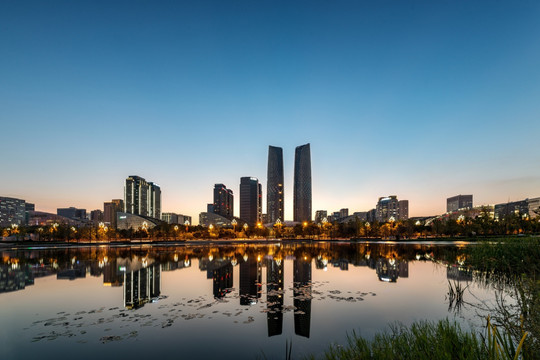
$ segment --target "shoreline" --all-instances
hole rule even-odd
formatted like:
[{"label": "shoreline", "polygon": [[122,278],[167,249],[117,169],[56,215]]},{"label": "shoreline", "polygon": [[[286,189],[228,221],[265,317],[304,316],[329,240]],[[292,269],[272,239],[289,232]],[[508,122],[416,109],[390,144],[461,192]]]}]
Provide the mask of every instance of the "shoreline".
[{"label": "shoreline", "polygon": [[[387,240],[379,238],[345,238],[323,239],[312,239],[308,238],[298,239],[281,239],[277,238],[259,239],[208,239],[186,240],[149,240],[145,239],[129,240],[101,241],[81,241],[77,242],[59,241],[5,241],[7,240],[0,241],[0,249],[19,249],[23,248],[36,249],[69,248],[98,247],[121,247],[144,246],[174,246],[178,247],[191,246],[218,245],[251,244],[274,244],[278,243],[282,244],[314,242],[321,243],[327,242],[340,243],[365,243],[399,245],[409,244],[424,245],[462,245],[473,244],[483,240],[507,238],[502,236],[496,236],[498,237],[464,238],[457,237],[453,238],[426,238],[391,240]],[[520,236],[510,236],[518,238]]]}]

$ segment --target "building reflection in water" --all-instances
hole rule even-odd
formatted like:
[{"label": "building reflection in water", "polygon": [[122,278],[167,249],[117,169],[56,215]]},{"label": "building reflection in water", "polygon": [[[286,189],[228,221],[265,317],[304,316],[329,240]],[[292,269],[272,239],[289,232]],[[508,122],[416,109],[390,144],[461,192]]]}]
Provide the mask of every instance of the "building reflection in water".
[{"label": "building reflection in water", "polygon": [[267,272],[267,317],[268,337],[282,334],[283,322],[283,315],[282,311],[284,300],[284,264],[281,258],[275,259],[271,257],[268,257],[266,262]]},{"label": "building reflection in water", "polygon": [[240,263],[240,282],[239,286],[240,290],[240,305],[252,305],[256,304],[261,295],[262,281],[262,265],[258,258],[250,257],[246,257],[243,262]]},{"label": "building reflection in water", "polygon": [[379,258],[376,263],[375,269],[378,277],[380,281],[387,282],[397,282],[398,277],[408,278],[409,266],[408,261],[398,261],[393,258]]},{"label": "building reflection in water", "polygon": [[136,309],[142,307],[146,303],[154,301],[160,296],[161,290],[161,264],[155,263],[148,265],[147,260],[143,258],[142,261],[127,261],[123,264],[119,264],[119,269],[124,272],[124,307],[128,309]]},{"label": "building reflection in water", "polygon": [[233,285],[233,267],[230,261],[226,260],[220,261],[214,261],[216,262],[207,268],[209,272],[211,268],[213,283],[213,292],[214,298],[219,299],[223,298],[227,294],[231,292]]},{"label": "building reflection in water", "polygon": [[304,256],[305,257],[296,258],[293,263],[293,289],[295,313],[294,314],[294,320],[295,334],[304,337],[309,338],[310,334],[311,304],[312,295],[311,294],[312,287],[311,282],[312,278],[311,267],[311,258]]},{"label": "building reflection in water", "polygon": [[26,266],[20,267],[19,264],[9,264],[11,265],[4,264],[6,265],[0,265],[0,293],[22,290],[27,286],[34,284],[34,273],[30,267],[31,266]]}]

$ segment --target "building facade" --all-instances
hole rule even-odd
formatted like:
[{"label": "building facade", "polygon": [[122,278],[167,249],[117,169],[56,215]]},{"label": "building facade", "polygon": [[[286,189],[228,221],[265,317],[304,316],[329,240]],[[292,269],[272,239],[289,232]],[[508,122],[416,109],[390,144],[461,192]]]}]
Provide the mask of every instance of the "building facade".
[{"label": "building facade", "polygon": [[315,222],[318,223],[322,223],[324,218],[325,219],[328,220],[327,217],[327,211],[325,210],[317,210],[315,213]]},{"label": "building facade", "polygon": [[293,221],[298,222],[311,221],[312,217],[312,185],[311,168],[310,143],[296,147],[295,152],[293,203],[293,208],[294,212],[293,217]]},{"label": "building facade", "polygon": [[409,216],[409,201],[407,200],[400,200],[398,203],[398,219],[401,220],[408,220]]},{"label": "building facade", "polygon": [[227,189],[224,184],[215,184],[213,192],[213,201],[212,208],[207,210],[216,214],[223,216],[227,218],[232,219],[234,215],[234,198],[232,189]]},{"label": "building facade", "polygon": [[124,193],[124,212],[132,214],[151,217],[159,220],[161,216],[161,190],[158,184],[147,182],[144,178],[137,176],[130,176],[125,180]]},{"label": "building facade", "polygon": [[447,199],[447,212],[453,212],[458,210],[467,208],[472,209],[473,207],[473,195],[458,195],[448,198]]},{"label": "building facade", "polygon": [[281,147],[269,146],[268,155],[267,182],[267,213],[268,217],[267,221],[270,223],[274,223],[278,220],[285,221],[284,208],[284,182],[283,159],[283,151]]},{"label": "building facade", "polygon": [[376,209],[376,220],[380,222],[387,222],[392,218],[396,221],[399,217],[399,202],[396,195],[395,197],[394,195],[386,197],[380,197],[377,204]]},{"label": "building facade", "polygon": [[114,199],[109,202],[105,202],[104,205],[103,218],[103,222],[107,224],[116,229],[117,225],[117,212],[124,212],[124,201],[121,199]]},{"label": "building facade", "polygon": [[86,213],[86,209],[79,209],[74,207],[70,207],[68,208],[58,208],[57,211],[57,215],[62,216],[68,218],[80,220],[86,219],[87,215]]},{"label": "building facade", "polygon": [[0,226],[6,227],[10,226],[14,224],[18,225],[22,225],[26,224],[26,204],[25,200],[7,197],[0,197]]},{"label": "building facade", "polygon": [[242,177],[240,184],[240,219],[252,226],[261,221],[262,211],[262,187],[257,178],[251,177]]}]

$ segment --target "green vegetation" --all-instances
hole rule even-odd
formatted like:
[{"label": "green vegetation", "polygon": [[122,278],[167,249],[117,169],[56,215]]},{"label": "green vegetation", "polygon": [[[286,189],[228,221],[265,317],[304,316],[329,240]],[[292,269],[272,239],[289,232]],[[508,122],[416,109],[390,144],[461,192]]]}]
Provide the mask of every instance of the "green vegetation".
[{"label": "green vegetation", "polygon": [[510,359],[518,359],[521,354],[522,347],[527,334],[523,336],[519,345],[515,347],[510,339],[501,334],[498,329],[487,320],[486,335],[478,335],[473,332],[465,332],[457,324],[444,320],[435,323],[431,322],[417,322],[408,327],[401,325],[392,325],[389,331],[377,334],[371,342],[354,333],[348,337],[348,342],[346,346],[333,346],[324,354],[323,358],[329,360],[339,359],[346,360],[361,360],[428,359],[446,359],[450,360],[461,359],[481,360]]}]

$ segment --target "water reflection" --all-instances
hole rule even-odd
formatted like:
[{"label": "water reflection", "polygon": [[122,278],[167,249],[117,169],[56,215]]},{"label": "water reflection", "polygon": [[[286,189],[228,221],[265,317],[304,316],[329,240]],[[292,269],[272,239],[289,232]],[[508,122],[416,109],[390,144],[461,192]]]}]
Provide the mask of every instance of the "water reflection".
[{"label": "water reflection", "polygon": [[[347,317],[357,316],[355,321],[367,319],[363,327],[376,322],[386,323],[370,317],[369,311],[350,307],[363,302],[365,308],[376,306],[378,301],[367,301],[376,295],[373,289],[393,291],[392,300],[404,295],[411,297],[400,284],[411,284],[408,276],[425,276],[418,272],[409,273],[409,267],[421,263],[443,266],[439,276],[445,280],[473,282],[474,274],[467,268],[460,248],[430,245],[299,243],[248,245],[161,247],[105,247],[53,249],[34,249],[3,251],[0,261],[0,301],[6,292],[21,292],[29,286],[40,287],[35,285],[35,278],[50,277],[60,288],[75,283],[87,283],[91,279],[101,278],[102,291],[114,294],[114,305],[105,310],[82,308],[72,312],[79,314],[76,321],[86,321],[85,327],[99,326],[103,323],[111,324],[104,331],[123,328],[125,321],[150,327],[166,328],[183,319],[195,321],[204,327],[203,320],[211,319],[219,329],[228,329],[235,324],[250,324],[258,315],[264,319],[264,335],[270,341],[296,335],[302,341],[321,341],[332,334],[332,330],[315,326],[317,319],[329,315],[314,313],[317,302],[325,302],[325,311],[341,311],[341,317],[334,323],[344,331],[354,329],[358,322],[347,323]],[[43,324],[63,324],[71,320],[64,315],[54,315],[43,315]],[[198,289],[185,298],[179,298],[177,288],[193,287]],[[59,332],[40,334],[36,332],[35,340],[56,338]],[[79,329],[80,324],[73,319],[70,329]],[[124,339],[139,336],[132,331],[125,334]],[[361,316],[346,312],[351,311],[367,311]],[[224,318],[230,318],[229,323],[219,325]],[[66,337],[72,336],[75,330],[68,330]],[[394,307],[382,299],[387,309]],[[343,279],[347,280],[340,285],[333,285]],[[426,287],[425,295],[429,296],[430,287]],[[107,334],[99,339],[110,340]],[[340,301],[341,307],[331,306]],[[410,292],[418,294],[418,287]],[[208,286],[197,286],[207,281]],[[435,269],[430,265],[422,269]],[[245,321],[239,319],[250,314]],[[231,337],[236,332],[231,328]]]}]

